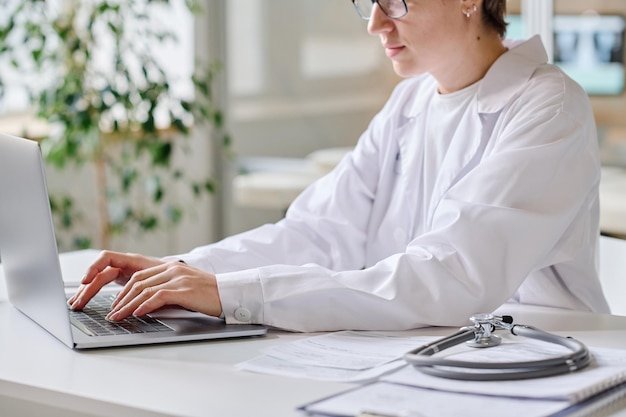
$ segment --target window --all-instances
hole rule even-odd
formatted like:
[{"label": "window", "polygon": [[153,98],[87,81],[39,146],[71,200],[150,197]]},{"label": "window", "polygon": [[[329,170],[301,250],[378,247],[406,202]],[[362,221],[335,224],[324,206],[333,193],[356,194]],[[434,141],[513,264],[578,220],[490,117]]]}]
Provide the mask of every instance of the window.
[{"label": "window", "polygon": [[[166,41],[156,46],[148,45],[159,63],[170,77],[174,93],[178,96],[189,96],[193,94],[193,86],[189,78],[192,73],[194,64],[193,23],[193,16],[186,6],[183,0],[174,0],[163,4],[155,3],[150,5],[150,14],[149,21],[135,22],[129,26],[129,34],[133,28],[144,27],[148,24],[160,30],[172,33],[176,39],[174,42]],[[11,57],[6,54],[0,54],[0,73],[5,84],[4,89],[4,96],[0,98],[0,115],[4,114],[30,110],[31,106],[29,99],[27,87],[37,90],[43,90],[57,79],[58,75],[56,68],[45,68],[41,74],[36,73],[34,68],[29,72],[16,70],[12,64]],[[114,63],[111,55],[112,42],[106,29],[102,27],[98,38],[99,48],[93,58],[95,68],[102,69],[113,68]],[[45,5],[48,15],[36,17],[44,19],[56,16],[63,7],[67,7],[64,0],[46,0]],[[17,60],[21,62],[29,62],[28,54],[30,47],[20,51],[19,45],[16,49]],[[4,10],[13,10],[21,3],[17,0],[8,0]],[[1,13],[0,18],[0,24],[5,25],[8,20],[8,13]],[[15,36],[12,40],[13,47],[20,44]]]},{"label": "window", "polygon": [[291,0],[230,0],[227,4],[227,71],[229,98],[229,114],[237,155],[242,156],[257,155],[302,156],[318,148],[354,144],[374,113],[381,107],[397,80],[383,52],[378,39],[367,34],[365,21],[361,20],[350,3],[327,0],[312,2],[295,2]]}]

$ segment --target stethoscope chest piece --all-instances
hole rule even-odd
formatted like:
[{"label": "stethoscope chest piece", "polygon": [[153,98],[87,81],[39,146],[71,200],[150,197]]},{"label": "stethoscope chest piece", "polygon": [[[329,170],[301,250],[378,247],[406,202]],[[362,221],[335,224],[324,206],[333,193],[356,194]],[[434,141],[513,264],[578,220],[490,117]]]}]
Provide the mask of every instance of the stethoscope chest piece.
[{"label": "stethoscope chest piece", "polygon": [[470,347],[483,348],[496,346],[502,343],[502,338],[492,333],[495,329],[493,324],[494,316],[491,314],[484,314],[476,314],[470,317],[470,321],[476,326],[480,326],[480,331],[475,331],[474,339],[464,343]]}]

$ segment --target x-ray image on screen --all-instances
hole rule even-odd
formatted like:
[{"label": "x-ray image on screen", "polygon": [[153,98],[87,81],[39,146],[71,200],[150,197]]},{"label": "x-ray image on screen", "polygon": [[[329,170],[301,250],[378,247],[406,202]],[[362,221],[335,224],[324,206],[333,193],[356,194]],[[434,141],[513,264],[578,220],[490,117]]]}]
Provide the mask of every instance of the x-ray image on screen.
[{"label": "x-ray image on screen", "polygon": [[610,95],[620,95],[624,89],[624,34],[625,22],[623,16],[613,15],[584,14],[582,15],[557,15],[554,19],[554,62],[573,78],[580,83],[589,94]]}]

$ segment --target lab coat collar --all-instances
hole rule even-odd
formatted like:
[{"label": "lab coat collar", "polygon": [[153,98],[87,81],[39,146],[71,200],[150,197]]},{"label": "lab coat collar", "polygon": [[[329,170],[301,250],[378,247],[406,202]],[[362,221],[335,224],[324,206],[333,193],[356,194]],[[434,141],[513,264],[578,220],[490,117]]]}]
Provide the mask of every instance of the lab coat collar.
[{"label": "lab coat collar", "polygon": [[[516,92],[527,82],[538,67],[548,62],[548,56],[539,36],[535,35],[527,41],[504,40],[504,44],[509,50],[497,59],[480,82],[480,86],[477,95],[477,108],[479,113],[495,113],[501,110]],[[407,117],[411,118],[419,115],[430,100],[429,94],[418,93],[415,103]],[[434,88],[436,88],[436,82],[433,78]]]},{"label": "lab coat collar", "polygon": [[504,41],[509,50],[496,60],[483,79],[478,92],[478,113],[494,113],[500,111],[511,98],[531,77],[539,66],[548,63],[548,56],[539,36],[535,35],[527,41]]}]

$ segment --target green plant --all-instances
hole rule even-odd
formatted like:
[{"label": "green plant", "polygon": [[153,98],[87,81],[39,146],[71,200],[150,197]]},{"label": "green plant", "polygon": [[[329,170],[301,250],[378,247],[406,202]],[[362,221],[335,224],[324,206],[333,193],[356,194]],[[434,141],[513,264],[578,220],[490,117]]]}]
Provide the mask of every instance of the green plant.
[{"label": "green plant", "polygon": [[[195,196],[213,192],[216,184],[210,179],[189,179],[184,169],[174,167],[172,161],[176,152],[190,152],[187,137],[192,129],[207,125],[226,147],[230,140],[224,131],[222,114],[215,104],[212,84],[219,67],[217,63],[196,64],[196,72],[190,76],[195,92],[192,98],[176,96],[172,81],[153,52],[154,48],[178,42],[173,32],[154,17],[157,8],[167,11],[174,1],[157,0],[5,0],[2,6],[4,18],[0,18],[0,59],[5,59],[19,72],[56,74],[52,83],[36,88],[26,85],[38,116],[50,123],[50,134],[40,140],[46,161],[61,169],[72,163],[78,166],[88,163],[95,165],[99,232],[99,248],[109,248],[111,235],[126,230],[151,231],[180,221],[186,211],[167,194],[171,184],[186,184]],[[57,227],[71,229],[82,210],[69,195],[52,195],[51,204]],[[92,236],[74,236],[73,247],[91,247]],[[183,5],[193,13],[202,12],[196,2],[188,0]],[[0,74],[0,98],[4,89]]]}]

